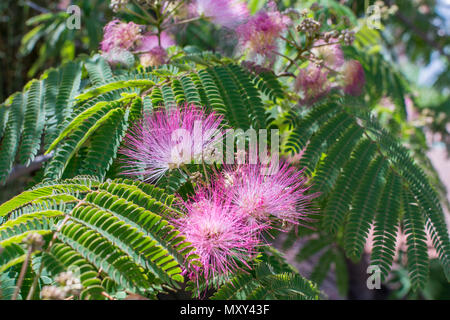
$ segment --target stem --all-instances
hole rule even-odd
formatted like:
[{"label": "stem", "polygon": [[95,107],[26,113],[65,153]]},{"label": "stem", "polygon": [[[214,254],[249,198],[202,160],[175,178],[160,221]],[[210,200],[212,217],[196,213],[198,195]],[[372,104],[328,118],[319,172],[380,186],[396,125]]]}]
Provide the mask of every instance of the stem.
[{"label": "stem", "polygon": [[[293,60],[289,59],[290,63],[286,68],[285,71],[286,73],[293,64],[294,64],[298,65]],[[303,52],[304,51],[299,51],[297,55],[294,59],[295,60],[299,59],[301,56]]]},{"label": "stem", "polygon": [[296,78],[296,77],[293,73],[287,72],[283,72],[285,73],[282,73],[276,76],[279,77],[291,77]]},{"label": "stem", "polygon": [[185,173],[187,173],[189,177],[193,175],[192,174],[189,170],[186,165],[182,165],[181,167]]},{"label": "stem", "polygon": [[167,18],[169,17],[178,10],[181,6],[182,5],[184,4],[184,1],[179,1],[179,2],[171,11],[167,13],[167,16],[164,11],[163,14],[166,19]]},{"label": "stem", "polygon": [[206,167],[204,161],[202,161],[203,173],[204,171],[206,181],[209,186],[210,184],[208,176],[206,169]]},{"label": "stem", "polygon": [[133,15],[146,21],[148,21],[152,23],[154,22],[148,20],[148,18],[130,9],[126,7],[124,9],[125,13],[126,12]]},{"label": "stem", "polygon": [[330,45],[339,44],[340,44],[340,42],[336,42],[334,43],[328,43],[316,45],[311,47],[310,49],[315,48],[326,46]]},{"label": "stem", "polygon": [[161,47],[161,39],[162,31],[164,30],[162,27],[162,25],[164,21],[164,17],[161,16],[160,11],[160,6],[158,6],[155,11],[156,11],[157,20],[156,25],[157,23],[157,28],[158,46]]},{"label": "stem", "polygon": [[102,292],[101,295],[106,297],[107,299],[112,300],[116,300],[116,299],[109,295],[105,292]]},{"label": "stem", "polygon": [[[155,23],[156,22],[153,16],[149,14],[147,10],[138,2],[140,1],[133,0],[133,3],[137,6],[138,6],[141,11],[144,12],[145,15],[149,18],[152,23]],[[145,20],[147,20],[146,18]]]},{"label": "stem", "polygon": [[26,257],[24,262],[23,262],[21,270],[17,283],[12,299],[12,300],[16,300],[22,286],[25,274],[28,267],[28,266],[32,252],[32,246],[31,243],[28,247],[28,249]]},{"label": "stem", "polygon": [[293,60],[287,56],[280,53],[276,51],[272,51],[276,54],[282,57],[283,57],[291,62],[291,64],[295,64],[298,68],[300,68],[298,64]]},{"label": "stem", "polygon": [[[26,299],[31,300],[35,290],[37,286],[38,280],[39,279],[43,269],[44,264],[43,263],[41,259],[40,269],[39,267],[38,273],[35,276],[31,287]],[[63,221],[61,223],[58,227],[53,236],[48,246],[44,252],[49,253],[51,248],[55,241],[57,237],[57,235],[61,230],[64,225],[70,218],[70,214],[67,214]],[[85,202],[81,201],[71,210],[73,211],[84,203]]]},{"label": "stem", "polygon": [[290,44],[294,47],[299,50],[301,50],[301,49],[298,45],[298,44],[293,41],[290,40],[283,36],[280,36],[280,38]]},{"label": "stem", "polygon": [[172,24],[173,25],[178,25],[187,23],[195,21],[200,20],[203,18],[201,17],[194,17],[196,18],[192,18],[180,21]]}]

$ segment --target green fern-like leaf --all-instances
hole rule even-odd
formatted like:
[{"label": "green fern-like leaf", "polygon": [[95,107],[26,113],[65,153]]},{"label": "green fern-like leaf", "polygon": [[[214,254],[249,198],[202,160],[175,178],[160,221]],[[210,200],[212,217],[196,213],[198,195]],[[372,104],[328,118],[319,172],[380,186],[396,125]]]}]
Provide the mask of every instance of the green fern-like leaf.
[{"label": "green fern-like leaf", "polygon": [[372,252],[371,265],[376,265],[380,267],[383,281],[387,277],[392,265],[395,253],[396,245],[396,238],[398,230],[400,203],[399,194],[401,194],[401,185],[399,177],[391,170],[389,170],[382,196],[381,196],[376,215],[374,229],[374,242]]},{"label": "green fern-like leaf", "polygon": [[380,198],[383,184],[383,177],[387,165],[385,160],[381,157],[377,157],[372,162],[367,170],[368,170],[355,193],[355,199],[348,218],[348,222],[346,226],[344,242],[344,247],[348,256],[354,259],[359,259],[362,253],[364,246],[376,208],[376,206]]},{"label": "green fern-like leaf", "polygon": [[412,194],[408,190],[404,190],[402,194],[404,217],[404,231],[407,237],[407,257],[408,261],[407,265],[412,284],[413,289],[416,290],[424,287],[428,276],[429,263],[428,258],[428,247],[426,241],[425,224],[425,220]]}]

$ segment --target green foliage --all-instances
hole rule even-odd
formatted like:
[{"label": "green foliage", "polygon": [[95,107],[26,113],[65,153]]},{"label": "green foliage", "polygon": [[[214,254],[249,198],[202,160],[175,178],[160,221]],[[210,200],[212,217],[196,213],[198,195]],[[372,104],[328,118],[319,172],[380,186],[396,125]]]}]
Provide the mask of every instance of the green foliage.
[{"label": "green foliage", "polygon": [[315,300],[319,299],[321,295],[316,285],[312,282],[307,280],[300,275],[283,262],[280,265],[280,259],[284,257],[270,255],[263,253],[260,262],[255,265],[251,271],[239,273],[226,284],[220,287],[214,295],[212,299],[221,300],[276,300],[280,299],[285,300]]},{"label": "green foliage", "polygon": [[[298,164],[311,178],[311,192],[321,192],[317,204],[319,208],[316,237],[304,246],[297,256],[299,262],[315,254],[320,254],[319,262],[311,277],[319,286],[331,268],[336,270],[338,288],[343,295],[348,289],[345,256],[354,260],[360,260],[370,231],[373,226],[374,240],[371,262],[380,266],[384,278],[390,273],[395,251],[395,237],[400,230],[408,235],[408,268],[414,288],[422,288],[427,278],[428,260],[426,253],[425,229],[430,235],[445,273],[450,279],[450,246],[448,233],[438,195],[422,169],[393,135],[384,130],[373,115],[360,107],[362,100],[332,97],[308,110],[291,109],[273,113],[273,104],[290,105],[290,98],[273,72],[248,62],[240,65],[214,54],[180,56],[172,65],[156,68],[140,68],[131,71],[113,70],[98,56],[81,61],[68,63],[60,69],[48,71],[41,79],[32,81],[22,93],[18,93],[0,107],[0,179],[4,182],[15,164],[29,164],[43,149],[52,157],[42,170],[43,182],[0,206],[0,242],[8,254],[0,262],[1,270],[9,272],[24,260],[25,254],[21,241],[30,231],[56,237],[54,243],[35,255],[48,273],[55,274],[76,264],[82,270],[83,298],[102,298],[102,292],[112,294],[124,288],[150,296],[167,288],[177,288],[182,280],[181,268],[186,262],[196,263],[196,256],[189,253],[194,250],[168,221],[180,212],[172,203],[174,192],[185,196],[193,190],[187,174],[172,170],[154,186],[138,181],[120,179],[120,161],[117,154],[128,128],[146,112],[191,103],[203,106],[224,116],[224,127],[261,129],[278,126],[281,130],[283,156],[302,155]],[[229,284],[213,283],[220,287],[214,298],[229,299],[320,298],[317,288],[289,268],[266,257],[249,273],[238,273]],[[297,237],[295,231],[288,234],[284,248],[291,246]],[[396,88],[397,106],[402,106],[400,89]],[[369,92],[370,100],[375,101],[381,97]],[[372,73],[369,62],[365,61],[366,73]]]},{"label": "green foliage", "polygon": [[[46,243],[42,251],[35,253],[37,259],[33,259],[33,268],[37,270],[42,269],[48,274],[56,275],[63,271],[77,269],[83,286],[82,298],[101,298],[102,293],[114,294],[116,289],[121,287],[143,294],[162,291],[166,288],[178,288],[183,279],[181,266],[187,263],[198,264],[194,249],[176,229],[166,220],[177,211],[172,205],[173,197],[153,186],[123,179],[111,180],[101,183],[96,178],[78,177],[58,182],[41,184],[1,205],[0,211],[5,220],[0,226],[0,244],[4,249],[0,262],[0,271],[4,272],[24,261],[26,252],[21,242],[29,233],[38,233],[46,236]],[[36,210],[36,205],[41,204],[44,198],[67,204],[59,210]],[[116,285],[104,287],[103,283],[106,278]],[[27,213],[26,208],[32,208],[31,213]]]},{"label": "green foliage", "polygon": [[36,15],[25,21],[25,25],[29,27],[29,31],[22,37],[19,50],[19,55],[24,56],[30,55],[33,51],[37,53],[38,57],[28,71],[30,77],[35,76],[36,73],[46,67],[49,61],[64,63],[74,59],[76,54],[83,51],[88,52],[97,48],[102,36],[102,22],[108,2],[103,0],[93,2],[91,1],[76,1],[75,4],[79,7],[82,14],[81,25],[80,29],[68,27],[68,23],[76,22],[73,15],[74,11],[67,12],[56,7],[57,3],[48,2],[46,8],[57,12],[49,11]]},{"label": "green foliage", "polygon": [[0,136],[1,145],[0,168],[0,183],[4,183],[15,163],[30,164],[38,153],[42,146],[41,140],[50,141],[58,132],[60,127],[68,115],[71,114],[74,94],[79,90],[81,75],[81,63],[71,62],[56,70],[51,70],[40,80],[34,80],[25,88],[23,93],[16,93],[11,99],[11,105],[5,104],[0,106],[1,113],[4,118],[5,129]]},{"label": "green foliage", "polygon": [[[324,210],[319,217],[321,239],[311,240],[299,253],[298,258],[302,259],[336,243],[342,245],[346,255],[353,260],[360,260],[370,229],[374,226],[374,241],[372,251],[372,264],[378,265],[381,269],[383,277],[387,276],[391,268],[395,251],[396,234],[403,229],[408,235],[410,261],[408,262],[413,288],[422,288],[426,277],[427,263],[424,235],[425,227],[430,234],[440,259],[445,274],[450,278],[450,269],[448,261],[450,257],[449,238],[443,212],[439,202],[437,193],[429,183],[422,169],[411,158],[406,149],[397,142],[395,138],[380,126],[374,117],[363,111],[350,107],[346,107],[334,102],[327,102],[316,107],[297,119],[289,120],[292,127],[289,135],[285,140],[283,146],[286,154],[295,154],[301,152],[300,166],[305,167],[312,177],[311,182],[313,190],[320,192]],[[331,249],[322,255],[312,278],[319,284],[335,259]],[[406,203],[398,196],[405,190],[413,196]],[[287,239],[286,247],[292,246],[292,236]],[[400,213],[402,206],[407,214]],[[421,232],[416,232],[420,224]],[[329,239],[328,235],[332,235],[335,239]]]}]

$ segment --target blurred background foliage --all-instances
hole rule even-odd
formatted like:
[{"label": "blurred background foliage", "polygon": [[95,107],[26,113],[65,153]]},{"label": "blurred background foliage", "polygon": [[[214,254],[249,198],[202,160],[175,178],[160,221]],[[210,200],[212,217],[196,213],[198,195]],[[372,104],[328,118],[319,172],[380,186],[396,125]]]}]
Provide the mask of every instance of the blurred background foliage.
[{"label": "blurred background foliage", "polygon": [[[439,134],[435,137],[450,151],[450,86],[449,58],[450,54],[450,2],[446,0],[389,0],[384,3],[389,6],[396,5],[401,9],[392,15],[382,15],[381,30],[372,30],[363,26],[360,30],[360,44],[369,54],[380,54],[396,68],[408,82],[412,94],[405,97],[412,119],[416,125],[427,127],[431,132]],[[4,100],[13,93],[20,90],[28,80],[39,75],[43,70],[70,60],[82,53],[89,54],[97,50],[102,36],[102,28],[114,15],[107,0],[62,0],[58,1],[38,0],[33,1],[17,0],[3,0],[0,4],[0,64],[2,72],[0,79],[0,101]],[[188,50],[196,51],[211,50],[226,55],[236,54],[236,38],[231,30],[217,28],[205,21],[197,21],[177,30],[177,43],[182,46],[190,44]],[[309,8],[314,1],[323,6],[324,14],[340,16],[346,15],[353,24],[366,17],[367,8],[376,2],[367,0],[322,0],[316,1],[278,0],[280,8]],[[80,30],[71,30],[65,27],[65,22],[68,16],[65,9],[72,4],[80,6],[82,14],[82,26]],[[268,0],[249,0],[249,8],[253,13],[265,6]],[[118,18],[128,19],[132,18],[121,13]]]},{"label": "blurred background foliage", "polygon": [[[426,152],[431,148],[445,149],[450,156],[450,0],[385,0],[387,6],[397,5],[399,9],[393,15],[382,14],[380,30],[367,27],[367,8],[376,2],[367,0],[279,0],[279,9],[308,8],[315,2],[322,6],[323,15],[330,19],[334,16],[347,16],[350,23],[357,26],[356,52],[346,51],[347,55],[357,54],[360,59],[372,63],[384,63],[386,68],[395,75],[394,81],[400,85],[385,90],[401,90],[397,95],[387,94],[376,87],[376,79],[368,79],[368,84],[374,87],[372,108],[384,125],[406,143],[425,168],[433,166]],[[87,0],[61,1],[37,0],[33,1],[15,0],[1,0],[0,5],[0,101],[4,100],[16,91],[20,91],[30,79],[38,77],[45,69],[72,60],[80,54],[90,54],[98,50],[104,25],[116,16],[109,7],[109,0]],[[236,48],[237,40],[232,30],[220,29],[205,21],[197,21],[176,29],[176,42],[188,52],[214,51],[229,56],[240,55]],[[422,291],[413,294],[405,268],[398,266],[388,284],[389,289],[379,297],[400,299],[409,298],[440,299],[450,299],[450,285],[446,282],[440,267],[432,265],[430,281]],[[0,203],[20,192],[32,181],[32,177],[28,174],[15,179],[0,189]],[[65,25],[68,15],[66,8],[72,4],[80,6],[82,14],[80,30],[69,30]],[[427,172],[433,180],[435,186],[445,195],[447,189],[440,182],[449,178],[450,172],[440,177],[432,170]],[[267,4],[267,0],[248,0],[249,7],[253,14]],[[391,101],[392,97],[400,97],[403,109],[399,111]],[[128,21],[133,18],[121,12],[118,17]],[[135,23],[144,23],[134,18]],[[284,49],[289,55],[289,48]]]}]

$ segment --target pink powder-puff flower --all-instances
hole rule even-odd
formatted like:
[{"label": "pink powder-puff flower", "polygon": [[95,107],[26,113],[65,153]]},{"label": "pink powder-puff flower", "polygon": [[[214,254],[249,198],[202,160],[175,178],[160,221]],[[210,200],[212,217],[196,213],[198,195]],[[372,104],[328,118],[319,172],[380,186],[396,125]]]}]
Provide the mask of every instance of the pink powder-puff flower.
[{"label": "pink powder-puff flower", "polygon": [[201,16],[203,16],[211,20],[215,24],[225,27],[231,28],[235,27],[240,24],[248,18],[249,12],[246,3],[240,0],[197,0],[192,4],[191,11]]},{"label": "pink powder-puff flower", "polygon": [[141,32],[140,26],[132,22],[126,23],[116,19],[108,23],[104,28],[104,35],[103,40],[101,43],[101,50],[106,53],[114,48],[119,48],[127,50],[132,50],[137,45],[138,45],[142,37]]},{"label": "pink powder-puff flower", "polygon": [[342,77],[343,89],[344,93],[350,95],[354,96],[358,96],[362,94],[365,83],[365,74],[362,66],[359,61],[355,60],[350,60],[345,63],[342,69]]},{"label": "pink powder-puff flower", "polygon": [[212,186],[208,188],[204,187],[197,189],[196,194],[190,201],[184,203],[187,214],[171,221],[177,228],[196,249],[194,253],[198,255],[202,268],[194,267],[187,271],[192,280],[202,276],[206,281],[213,277],[227,277],[230,273],[248,265],[248,261],[255,257],[257,247],[261,245],[256,229],[247,223],[231,203],[231,199],[224,197],[220,190]]},{"label": "pink powder-puff flower", "polygon": [[343,52],[339,43],[337,39],[332,38],[327,42],[321,39],[315,42],[311,51],[315,56],[317,58],[322,60],[327,67],[335,69],[340,68],[344,63],[344,57]]},{"label": "pink powder-puff flower", "polygon": [[158,36],[154,34],[150,33],[145,34],[141,39],[140,42],[139,46],[137,47],[135,51],[144,53],[148,52],[157,47],[162,47],[160,48],[166,49],[175,44],[175,42],[172,37],[172,36],[167,33],[168,32],[163,31],[160,36],[160,39],[158,39]]},{"label": "pink powder-puff flower", "polygon": [[234,169],[226,168],[222,175],[222,187],[232,200],[234,204],[251,225],[256,224],[260,225],[261,230],[272,226],[274,221],[281,222],[283,226],[294,225],[299,225],[302,221],[311,221],[309,215],[315,213],[311,208],[311,200],[319,194],[311,194],[307,195],[306,192],[309,188],[306,184],[308,179],[303,175],[303,171],[291,166],[285,162],[275,164],[265,167],[262,163],[240,165]]},{"label": "pink powder-puff flower", "polygon": [[301,103],[307,105],[311,105],[318,101],[329,93],[331,89],[331,85],[328,79],[328,70],[322,67],[314,65],[309,65],[309,66],[301,70],[297,76],[295,85],[295,89],[301,93],[302,97],[300,100]]},{"label": "pink powder-puff flower", "polygon": [[155,47],[146,53],[140,55],[140,62],[143,67],[154,67],[165,64],[167,62],[167,58],[168,56],[166,50],[161,47]]},{"label": "pink powder-puff flower", "polygon": [[136,48],[135,52],[142,53],[140,56],[140,62],[142,66],[147,67],[151,66],[155,67],[166,63],[168,57],[166,49],[171,46],[175,44],[173,38],[167,33],[163,31],[160,36],[160,38],[154,34],[148,33],[144,35],[140,42],[140,45]]},{"label": "pink powder-puff flower", "polygon": [[275,7],[272,4],[269,11],[261,11],[251,18],[244,24],[240,25],[237,29],[237,33],[239,37],[241,45],[252,53],[262,55],[260,56],[272,57],[277,47],[277,41],[282,33],[287,27],[291,20],[277,11]]},{"label": "pink powder-puff flower", "polygon": [[223,137],[218,129],[223,118],[214,113],[207,115],[202,109],[192,105],[184,107],[179,107],[168,110],[158,110],[148,114],[131,129],[124,140],[124,147],[119,151],[127,157],[124,161],[125,174],[143,176],[146,181],[156,181],[169,170],[177,169],[187,163],[203,161],[203,152],[214,147]]}]

